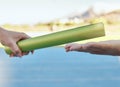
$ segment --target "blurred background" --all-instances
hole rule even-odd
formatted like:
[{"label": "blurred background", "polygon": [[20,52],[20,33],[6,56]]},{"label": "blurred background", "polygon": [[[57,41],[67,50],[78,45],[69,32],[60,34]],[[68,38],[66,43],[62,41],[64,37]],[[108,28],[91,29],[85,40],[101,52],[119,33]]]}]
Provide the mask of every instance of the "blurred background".
[{"label": "blurred background", "polygon": [[103,22],[106,26],[105,30],[106,29],[108,34],[115,34],[119,32],[119,27],[120,19],[119,14],[120,16],[120,9],[119,0],[100,0],[102,1],[90,0],[92,1],[87,0],[81,1],[83,0],[69,0],[71,1],[65,0],[67,1],[61,0],[17,0],[19,1],[13,0],[1,0],[0,7],[1,14],[0,15],[0,25],[8,29],[16,31],[29,32],[34,32],[32,31],[39,32],[51,32],[56,31],[73,28],[73,27],[80,26],[84,25],[99,22]]},{"label": "blurred background", "polygon": [[[26,56],[21,59],[17,58],[9,58],[2,48],[0,50],[0,87],[7,87],[43,87],[120,87],[120,65],[119,61],[120,61],[119,57],[114,56],[110,56],[96,55],[85,53],[80,53],[74,52],[66,53],[63,47],[58,46],[58,47],[47,48],[38,50],[32,56],[31,54]],[[3,28],[14,31],[20,32],[24,32],[33,37],[36,36],[46,34],[63,30],[70,29],[76,27],[95,23],[102,22],[104,23],[105,27],[106,36],[104,37],[91,40],[89,41],[96,41],[120,39],[120,0],[0,0],[0,24]]]}]

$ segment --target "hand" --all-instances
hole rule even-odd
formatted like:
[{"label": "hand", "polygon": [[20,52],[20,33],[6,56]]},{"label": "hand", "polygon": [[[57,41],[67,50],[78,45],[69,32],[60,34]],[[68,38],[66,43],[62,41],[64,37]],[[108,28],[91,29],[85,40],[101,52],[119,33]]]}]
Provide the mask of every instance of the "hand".
[{"label": "hand", "polygon": [[68,44],[65,46],[66,51],[68,52],[69,51],[73,51],[86,52],[94,54],[109,55],[120,56],[120,40],[111,40],[109,41],[95,42],[88,43],[84,44],[78,44],[74,43]]},{"label": "hand", "polygon": [[22,52],[18,46],[17,47],[17,42],[21,40],[31,38],[29,36],[24,33],[15,32],[13,31],[9,31],[2,29],[0,31],[0,41],[3,45],[7,46],[11,49],[13,53],[9,55],[11,56],[10,57],[16,56],[17,57],[23,57],[21,56],[26,55],[30,52]]}]

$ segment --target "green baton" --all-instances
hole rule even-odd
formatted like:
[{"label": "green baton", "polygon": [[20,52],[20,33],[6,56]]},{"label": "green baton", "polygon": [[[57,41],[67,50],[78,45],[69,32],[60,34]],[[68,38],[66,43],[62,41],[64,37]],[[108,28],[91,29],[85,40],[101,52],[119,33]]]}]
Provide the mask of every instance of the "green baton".
[{"label": "green baton", "polygon": [[[103,23],[95,23],[97,24],[92,24],[88,25],[75,28],[67,30],[57,32],[41,36],[34,37],[29,39],[23,40],[22,40],[17,43],[19,47],[23,52],[30,51],[37,49],[49,47],[53,46],[60,45],[73,42],[84,40],[93,38],[100,37],[105,35],[104,27]],[[5,50],[7,54],[11,54],[12,52],[9,47],[5,47]]]}]

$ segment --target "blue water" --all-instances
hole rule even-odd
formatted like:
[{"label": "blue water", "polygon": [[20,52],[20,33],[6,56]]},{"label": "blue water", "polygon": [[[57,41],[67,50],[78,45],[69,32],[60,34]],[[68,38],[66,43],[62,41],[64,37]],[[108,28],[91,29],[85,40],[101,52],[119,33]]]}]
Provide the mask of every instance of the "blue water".
[{"label": "blue water", "polygon": [[[0,51],[1,58],[0,59],[5,65],[4,65],[6,69],[2,71],[5,71],[7,75],[4,79],[7,83],[8,85],[5,87],[120,87],[120,65],[118,57],[112,56],[92,55],[92,54],[76,52],[72,52],[66,53],[64,49],[64,48],[57,47],[53,47],[51,48],[47,48],[38,50],[32,55],[24,56],[22,59],[18,58],[10,58],[6,55],[2,49]],[[1,79],[3,79],[4,78],[0,78]],[[7,79],[8,81],[8,82],[6,81]]]}]

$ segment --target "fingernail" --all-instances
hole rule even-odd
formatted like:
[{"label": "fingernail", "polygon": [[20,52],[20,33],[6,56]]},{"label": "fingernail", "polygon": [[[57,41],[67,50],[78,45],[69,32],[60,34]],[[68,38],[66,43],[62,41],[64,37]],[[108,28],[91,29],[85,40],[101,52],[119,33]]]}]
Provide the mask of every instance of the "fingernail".
[{"label": "fingernail", "polygon": [[22,54],[19,54],[19,57],[22,57]]},{"label": "fingernail", "polygon": [[21,54],[16,54],[13,56],[17,57],[21,57]]}]

